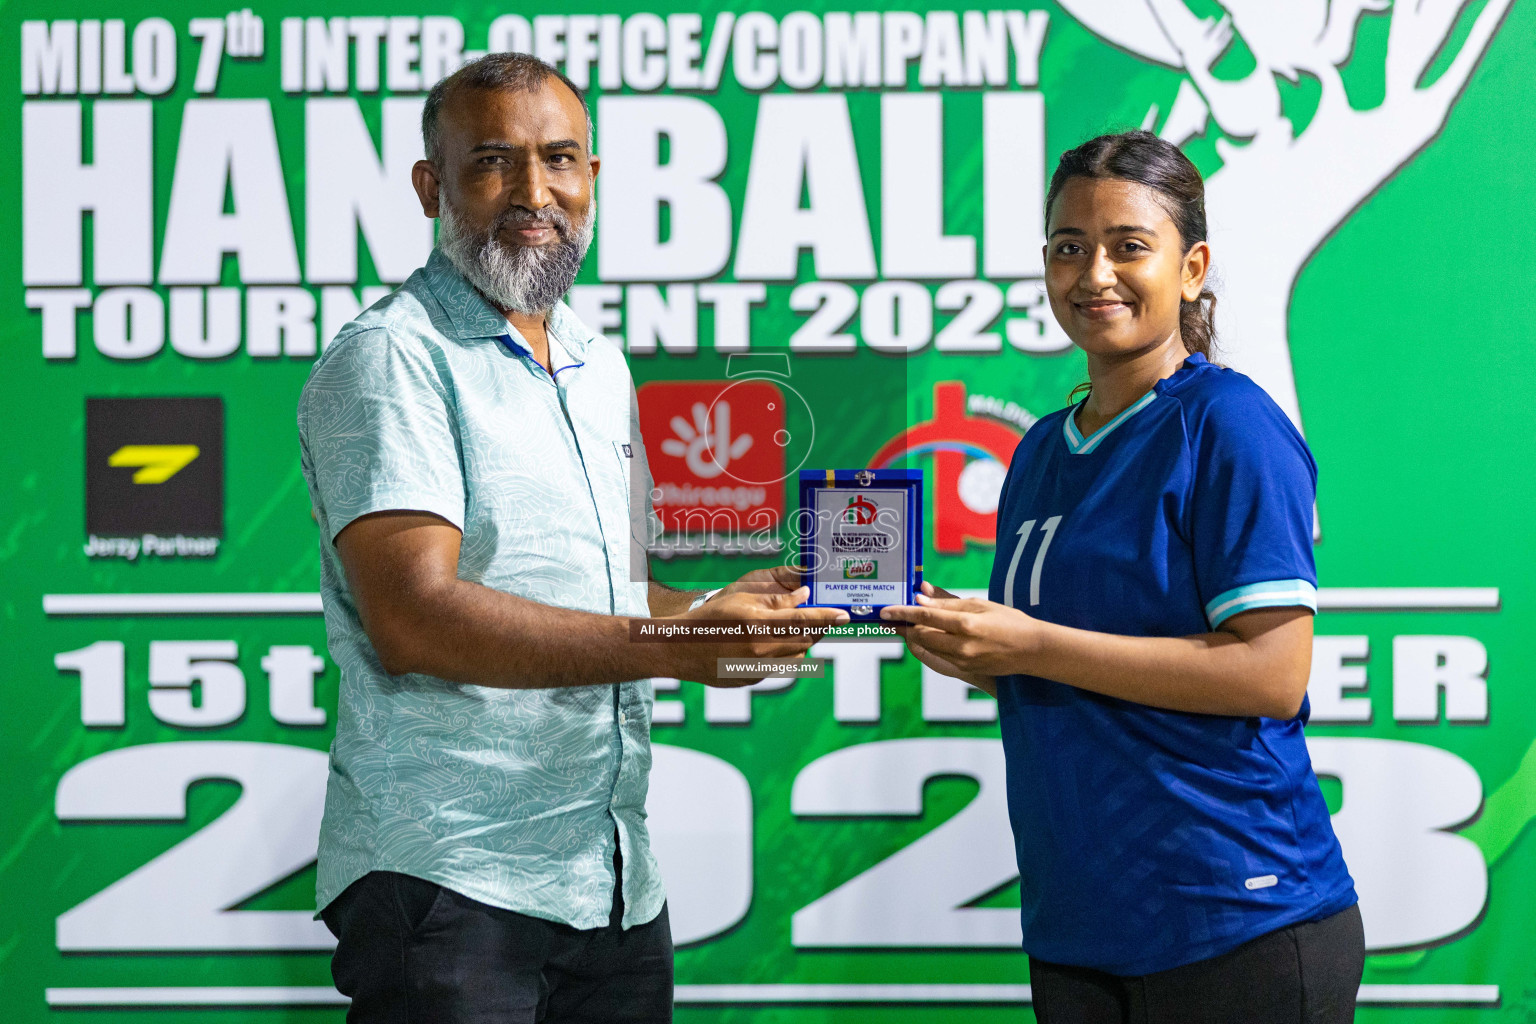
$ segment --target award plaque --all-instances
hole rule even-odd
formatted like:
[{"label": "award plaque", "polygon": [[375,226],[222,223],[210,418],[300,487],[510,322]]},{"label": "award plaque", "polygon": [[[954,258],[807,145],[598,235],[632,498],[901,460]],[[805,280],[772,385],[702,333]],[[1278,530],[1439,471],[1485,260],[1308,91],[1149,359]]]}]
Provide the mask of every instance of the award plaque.
[{"label": "award plaque", "polygon": [[808,605],[845,609],[853,621],[876,621],[883,606],[914,603],[921,580],[923,542],[921,530],[922,471],[906,469],[855,470],[801,470],[800,479],[799,537],[805,570],[804,583],[811,589]]}]

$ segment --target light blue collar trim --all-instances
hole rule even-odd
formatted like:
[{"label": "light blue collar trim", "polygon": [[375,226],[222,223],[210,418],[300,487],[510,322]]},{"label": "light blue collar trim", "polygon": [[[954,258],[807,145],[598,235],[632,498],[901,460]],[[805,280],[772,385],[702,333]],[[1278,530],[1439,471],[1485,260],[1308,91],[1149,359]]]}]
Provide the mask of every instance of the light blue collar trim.
[{"label": "light blue collar trim", "polygon": [[1088,454],[1094,451],[1111,432],[1158,397],[1158,392],[1151,390],[1087,438],[1083,438],[1074,423],[1076,411],[1084,404],[1080,402],[1069,410],[1064,420],[1064,435],[1069,453],[1076,455]]}]

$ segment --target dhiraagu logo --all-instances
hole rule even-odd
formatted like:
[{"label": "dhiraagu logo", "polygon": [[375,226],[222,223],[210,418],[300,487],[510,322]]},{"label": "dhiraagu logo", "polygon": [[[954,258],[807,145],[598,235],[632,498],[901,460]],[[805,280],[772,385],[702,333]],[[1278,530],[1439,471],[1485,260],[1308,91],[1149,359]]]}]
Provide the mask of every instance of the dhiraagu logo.
[{"label": "dhiraagu logo", "polygon": [[873,559],[843,559],[843,579],[864,579],[876,577],[878,569],[878,561]]}]

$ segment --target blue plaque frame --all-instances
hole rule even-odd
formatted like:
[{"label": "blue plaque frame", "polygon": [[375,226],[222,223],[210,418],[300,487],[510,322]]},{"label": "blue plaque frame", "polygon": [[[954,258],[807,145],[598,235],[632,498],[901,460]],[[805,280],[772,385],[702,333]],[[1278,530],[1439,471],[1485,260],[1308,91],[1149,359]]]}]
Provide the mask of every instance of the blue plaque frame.
[{"label": "blue plaque frame", "polygon": [[[919,469],[849,469],[845,470],[801,470],[799,474],[799,512],[796,518],[801,560],[807,570],[802,576],[803,584],[811,588],[811,597],[806,606],[839,608],[847,612],[852,621],[879,621],[880,608],[893,604],[914,604],[922,579],[923,536],[922,525],[923,503],[923,471]],[[816,602],[817,584],[813,572],[812,557],[821,550],[819,530],[825,526],[817,514],[815,492],[829,489],[853,492],[865,489],[886,490],[901,490],[905,492],[905,539],[907,552],[902,600],[867,604]]]}]

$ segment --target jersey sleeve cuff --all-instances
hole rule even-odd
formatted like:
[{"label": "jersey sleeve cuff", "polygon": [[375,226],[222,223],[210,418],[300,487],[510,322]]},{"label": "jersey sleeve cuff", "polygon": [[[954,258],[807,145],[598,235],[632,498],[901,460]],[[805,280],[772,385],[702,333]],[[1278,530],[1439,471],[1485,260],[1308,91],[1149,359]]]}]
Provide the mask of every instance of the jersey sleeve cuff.
[{"label": "jersey sleeve cuff", "polygon": [[1316,613],[1316,586],[1302,579],[1290,579],[1255,583],[1231,589],[1219,595],[1205,605],[1205,615],[1213,629],[1235,614],[1258,608],[1302,606]]}]

